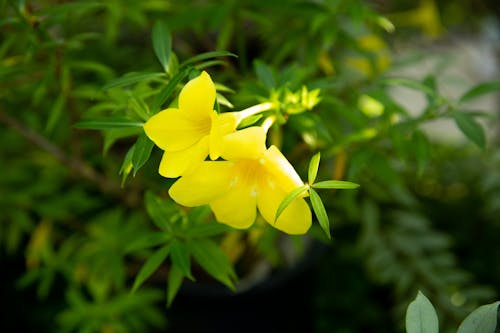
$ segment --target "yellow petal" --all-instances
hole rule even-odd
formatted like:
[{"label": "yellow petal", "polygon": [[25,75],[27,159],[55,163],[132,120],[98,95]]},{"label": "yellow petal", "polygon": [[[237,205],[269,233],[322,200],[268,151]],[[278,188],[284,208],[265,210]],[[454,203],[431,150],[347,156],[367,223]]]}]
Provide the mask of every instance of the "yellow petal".
[{"label": "yellow petal", "polygon": [[216,94],[215,86],[210,77],[204,70],[197,78],[193,79],[186,84],[180,93],[179,98],[179,108],[187,113],[187,116],[193,119],[210,117],[213,110]]},{"label": "yellow petal", "polygon": [[219,198],[211,202],[210,205],[215,215],[216,219],[220,222],[231,226],[238,229],[245,229],[251,226],[254,222],[256,218],[256,193],[255,189],[247,184],[240,184],[242,183],[236,185],[228,192]]},{"label": "yellow petal", "polygon": [[282,190],[287,193],[298,187],[302,186],[304,184],[300,177],[290,163],[279,150],[275,146],[271,146],[264,152],[262,160],[264,166],[267,172],[273,176],[274,181],[278,187]]},{"label": "yellow petal", "polygon": [[282,213],[275,224],[274,219],[279,205],[286,195],[287,193],[274,186],[271,181],[264,181],[259,183],[257,204],[259,211],[265,220],[277,229],[289,234],[303,234],[307,232],[311,225],[312,221],[312,217],[310,209],[306,202],[301,198],[296,198]]},{"label": "yellow petal", "polygon": [[184,206],[192,207],[207,204],[216,199],[225,193],[230,189],[231,178],[233,177],[233,163],[226,161],[210,161],[208,162],[202,162],[195,172],[180,178],[170,187],[169,194],[175,201]]},{"label": "yellow petal", "polygon": [[236,130],[238,118],[235,112],[226,113],[218,114],[214,111],[212,114],[212,125],[210,133],[210,157],[213,161],[220,157],[221,152],[222,140],[223,136]]},{"label": "yellow petal", "polygon": [[225,135],[222,139],[220,148],[221,156],[225,159],[234,161],[244,159],[256,159],[262,156],[265,151],[266,132],[262,127],[254,126]]},{"label": "yellow petal", "polygon": [[168,178],[176,178],[180,176],[189,174],[195,171],[208,155],[208,136],[204,136],[199,142],[188,148],[180,151],[172,152],[164,152],[159,168],[159,174]]},{"label": "yellow petal", "polygon": [[177,151],[185,149],[193,145],[210,132],[211,120],[203,119],[196,120],[186,117],[186,113],[178,109],[166,109],[152,116],[144,125],[144,130],[149,138],[160,148],[167,151]]}]

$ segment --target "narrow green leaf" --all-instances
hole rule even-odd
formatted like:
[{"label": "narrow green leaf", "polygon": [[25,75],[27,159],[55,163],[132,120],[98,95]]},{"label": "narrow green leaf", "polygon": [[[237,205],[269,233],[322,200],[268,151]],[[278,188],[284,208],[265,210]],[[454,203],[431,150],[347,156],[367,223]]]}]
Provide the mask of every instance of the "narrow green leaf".
[{"label": "narrow green leaf", "polygon": [[355,189],[359,187],[359,184],[353,183],[348,181],[328,180],[327,181],[323,181],[312,184],[312,187],[316,189]]},{"label": "narrow green leaf", "polygon": [[480,124],[470,115],[467,113],[458,111],[453,113],[453,117],[457,126],[465,136],[481,148],[484,149],[486,140],[484,130]]},{"label": "narrow green leaf", "polygon": [[320,162],[320,152],[316,153],[311,159],[309,163],[308,174],[308,183],[311,185],[315,182],[319,166]]},{"label": "narrow green leaf", "polygon": [[52,133],[53,130],[56,126],[61,117],[63,109],[65,105],[65,96],[61,93],[57,98],[52,107],[49,115],[45,130],[48,133]]},{"label": "narrow green leaf", "polygon": [[412,139],[415,156],[417,163],[417,173],[419,176],[422,175],[428,160],[430,156],[430,145],[428,140],[426,136],[422,132],[417,130],[413,134]]},{"label": "narrow green leaf", "polygon": [[144,131],[138,138],[134,146],[135,146],[133,155],[132,159],[133,169],[133,175],[135,176],[138,170],[146,163],[150,156],[154,144],[147,136]]},{"label": "narrow green leaf", "polygon": [[275,87],[276,87],[276,80],[272,71],[271,67],[261,61],[257,60],[254,63],[254,65],[257,77],[258,78],[260,82],[262,82],[267,89],[271,89]]},{"label": "narrow green leaf", "polygon": [[499,301],[493,303],[479,307],[466,317],[459,327],[457,333],[495,333],[497,324],[498,312]]},{"label": "narrow green leaf", "polygon": [[416,90],[420,91],[424,93],[429,96],[433,96],[437,94],[436,93],[432,88],[421,82],[412,79],[400,77],[396,77],[392,78],[384,78],[380,83],[395,86],[403,86]]},{"label": "narrow green leaf", "polygon": [[165,78],[165,74],[156,72],[150,73],[135,72],[126,74],[121,77],[111,81],[102,88],[105,90],[120,87],[133,84],[141,81],[145,81],[162,78]]},{"label": "narrow green leaf", "polygon": [[321,227],[329,239],[331,239],[329,219],[325,208],[320,197],[317,192],[313,189],[311,188],[309,191],[310,198],[311,204],[312,206],[319,223]]},{"label": "narrow green leaf", "polygon": [[145,203],[146,209],[154,224],[160,229],[166,231],[170,234],[173,232],[172,225],[171,221],[172,221],[179,216],[179,212],[178,207],[175,203],[170,200],[164,199],[161,198],[148,191],[145,195]]},{"label": "narrow green leaf", "polygon": [[245,128],[249,126],[254,124],[262,118],[264,116],[261,114],[257,114],[245,118],[239,123],[238,128]]},{"label": "narrow green leaf", "polygon": [[303,193],[309,189],[309,185],[303,185],[293,190],[289,193],[287,194],[278,207],[275,217],[274,222],[275,223],[284,210],[285,210],[292,201],[298,197]]},{"label": "narrow green leaf", "polygon": [[135,145],[132,145],[127,152],[121,165],[119,173],[122,177],[121,186],[123,187],[128,176],[132,170],[133,166],[132,162],[132,158],[134,153],[135,147]]},{"label": "narrow green leaf", "polygon": [[191,237],[200,237],[200,238],[216,236],[231,230],[231,228],[224,224],[212,222],[203,223],[191,226],[190,228],[186,230],[186,234]]},{"label": "narrow green leaf", "polygon": [[220,65],[226,65],[226,62],[223,60],[216,59],[214,60],[210,60],[195,64],[196,65],[193,65],[194,68],[200,71],[205,69],[206,68],[215,66]]},{"label": "narrow green leaf", "polygon": [[149,257],[144,264],[136,277],[132,288],[132,292],[135,292],[140,285],[150,276],[154,273],[167,257],[169,253],[170,249],[170,245],[166,245],[158,250]]},{"label": "narrow green leaf", "polygon": [[143,99],[137,96],[132,93],[130,93],[130,97],[129,104],[131,108],[135,113],[138,117],[145,121],[147,121],[151,116],[152,115],[148,106],[144,101]]},{"label": "narrow green leaf", "polygon": [[170,32],[168,27],[166,23],[161,21],[157,21],[154,25],[152,31],[152,40],[153,46],[155,53],[165,72],[167,72],[171,52],[172,48],[172,41]]},{"label": "narrow green leaf", "polygon": [[217,280],[233,290],[235,289],[233,281],[236,277],[231,263],[226,255],[216,243],[207,239],[200,239],[187,244],[196,261],[203,269]]},{"label": "narrow green leaf", "polygon": [[171,78],[167,85],[162,89],[155,99],[153,103],[152,110],[153,114],[157,113],[161,109],[162,105],[166,102],[173,92],[177,86],[185,77],[189,75],[191,68],[187,68],[180,71],[175,75]]},{"label": "narrow green leaf", "polygon": [[174,264],[173,263],[168,274],[167,298],[167,307],[170,307],[182,284],[184,276],[178,266]]},{"label": "narrow green leaf", "polygon": [[475,86],[463,94],[459,99],[459,103],[461,103],[469,101],[489,93],[500,90],[500,80],[495,80],[493,81],[485,82]]},{"label": "narrow green leaf", "polygon": [[409,305],[407,309],[406,316],[406,329],[407,333],[438,333],[439,329],[439,324],[437,315],[435,310],[433,306],[426,296],[419,291],[415,299]]},{"label": "narrow green leaf", "polygon": [[222,57],[229,56],[233,57],[237,57],[237,55],[227,51],[212,51],[210,52],[202,53],[195,56],[187,60],[180,64],[179,68],[183,68],[191,64],[204,60],[212,58]]},{"label": "narrow green leaf", "polygon": [[83,129],[87,129],[100,130],[117,128],[138,127],[142,127],[144,123],[128,119],[122,118],[104,118],[102,119],[90,119],[82,120],[78,122],[73,126],[76,128]]},{"label": "narrow green leaf", "polygon": [[184,276],[187,276],[189,279],[194,280],[194,278],[191,273],[190,256],[189,250],[187,248],[184,244],[176,240],[171,243],[171,257],[172,263],[178,267]]},{"label": "narrow green leaf", "polygon": [[171,235],[163,232],[158,232],[150,232],[139,236],[133,240],[133,241],[126,245],[125,250],[126,253],[129,253],[138,251],[152,247],[158,246],[167,243],[171,239]]}]

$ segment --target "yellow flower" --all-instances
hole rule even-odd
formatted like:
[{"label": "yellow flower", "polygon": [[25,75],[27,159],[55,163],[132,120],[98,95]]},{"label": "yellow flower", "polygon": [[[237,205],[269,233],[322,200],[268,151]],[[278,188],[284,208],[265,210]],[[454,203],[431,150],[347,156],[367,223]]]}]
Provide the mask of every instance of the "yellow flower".
[{"label": "yellow flower", "polygon": [[240,115],[233,112],[229,113],[217,114],[213,109],[216,96],[216,89],[210,77],[206,72],[202,72],[198,77],[188,82],[181,91],[179,97],[178,108],[169,108],[158,113],[150,118],[144,125],[144,130],[148,137],[159,147],[165,151],[160,164],[159,173],[165,177],[174,178],[193,172],[206,158],[209,153],[212,159],[218,159],[221,141],[223,136],[236,130]]},{"label": "yellow flower", "polygon": [[265,150],[265,130],[260,127],[251,127],[227,135],[223,138],[221,148],[221,156],[227,161],[207,161],[202,163],[195,173],[183,176],[173,184],[169,191],[170,196],[178,203],[190,207],[209,204],[218,221],[239,229],[249,228],[256,219],[257,209],[266,221],[278,229],[290,234],[305,234],[311,225],[311,212],[303,197],[297,198],[288,206],[274,224],[275,216],[278,206],[287,194],[294,189],[304,184],[290,163],[274,145]]}]

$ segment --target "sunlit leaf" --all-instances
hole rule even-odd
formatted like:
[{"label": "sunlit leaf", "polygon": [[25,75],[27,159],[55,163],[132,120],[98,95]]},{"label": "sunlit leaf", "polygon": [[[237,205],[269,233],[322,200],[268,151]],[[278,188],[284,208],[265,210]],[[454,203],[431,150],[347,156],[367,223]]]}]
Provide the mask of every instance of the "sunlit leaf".
[{"label": "sunlit leaf", "polygon": [[407,333],[438,333],[439,329],[439,324],[437,315],[435,310],[433,306],[426,296],[419,291],[416,297],[409,305],[407,309],[406,316],[406,329]]},{"label": "sunlit leaf", "polygon": [[278,207],[275,217],[274,222],[276,222],[279,217],[282,213],[289,205],[290,203],[310,188],[309,187],[308,185],[303,185],[293,190],[289,193],[287,194]]},{"label": "sunlit leaf", "polygon": [[150,156],[154,144],[147,136],[144,131],[138,138],[134,146],[135,146],[132,159],[133,169],[133,175],[135,176],[138,170],[146,163]]},{"label": "sunlit leaf", "polygon": [[453,113],[453,117],[456,124],[463,134],[478,146],[484,149],[486,141],[484,130],[482,126],[470,115],[467,113],[458,111]]},{"label": "sunlit leaf", "polygon": [[325,208],[323,204],[321,199],[318,194],[315,190],[311,188],[309,191],[310,199],[313,209],[320,225],[329,239],[331,239],[330,228],[330,224],[328,216]]},{"label": "sunlit leaf", "polygon": [[311,185],[315,182],[319,166],[320,160],[320,152],[316,153],[311,159],[309,163],[308,174],[308,183]]},{"label": "sunlit leaf", "polygon": [[328,181],[323,181],[312,184],[312,187],[316,189],[355,189],[359,187],[359,184],[353,183],[348,181],[330,180],[326,180]]},{"label": "sunlit leaf", "polygon": [[158,250],[149,257],[144,264],[136,277],[132,288],[132,292],[136,291],[141,284],[150,276],[157,270],[160,265],[164,262],[168,255],[170,250],[170,245],[166,245]]},{"label": "sunlit leaf", "polygon": [[128,176],[132,170],[133,166],[132,161],[132,159],[134,152],[135,145],[132,145],[127,152],[125,156],[119,171],[119,173],[122,177],[121,186],[123,186]]},{"label": "sunlit leaf", "polygon": [[166,23],[161,21],[156,21],[153,27],[152,34],[152,38],[153,48],[157,57],[163,68],[165,72],[167,72],[169,63],[172,46],[172,40],[170,32]]},{"label": "sunlit leaf", "polygon": [[495,333],[497,324],[498,312],[499,301],[493,303],[479,307],[466,317],[459,327],[457,333]]}]

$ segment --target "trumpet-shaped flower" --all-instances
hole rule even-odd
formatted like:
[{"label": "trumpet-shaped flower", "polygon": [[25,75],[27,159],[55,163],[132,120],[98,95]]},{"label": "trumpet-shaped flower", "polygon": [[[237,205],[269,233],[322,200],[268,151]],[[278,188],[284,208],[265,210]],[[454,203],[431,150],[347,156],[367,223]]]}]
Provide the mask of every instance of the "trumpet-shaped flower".
[{"label": "trumpet-shaped flower", "polygon": [[150,118],[144,125],[144,130],[148,137],[159,147],[165,151],[160,164],[159,173],[163,176],[173,178],[193,172],[206,158],[209,153],[212,159],[218,159],[221,141],[224,135],[235,131],[240,118],[240,114],[233,112],[229,113],[217,114],[213,109],[216,96],[216,89],[210,77],[206,72],[202,72],[199,76],[186,84],[179,95],[178,108],[169,108],[158,113]]},{"label": "trumpet-shaped flower", "polygon": [[292,166],[275,146],[265,149],[265,130],[260,127],[252,127],[223,136],[220,154],[226,161],[207,161],[202,163],[196,172],[182,177],[173,184],[169,191],[170,196],[179,203],[190,207],[209,204],[218,221],[240,229],[247,228],[253,224],[258,210],[265,220],[276,228],[290,234],[302,234],[308,231],[311,224],[311,212],[303,197],[296,198],[283,212],[275,222],[275,215],[280,203],[290,191],[304,184]]}]

